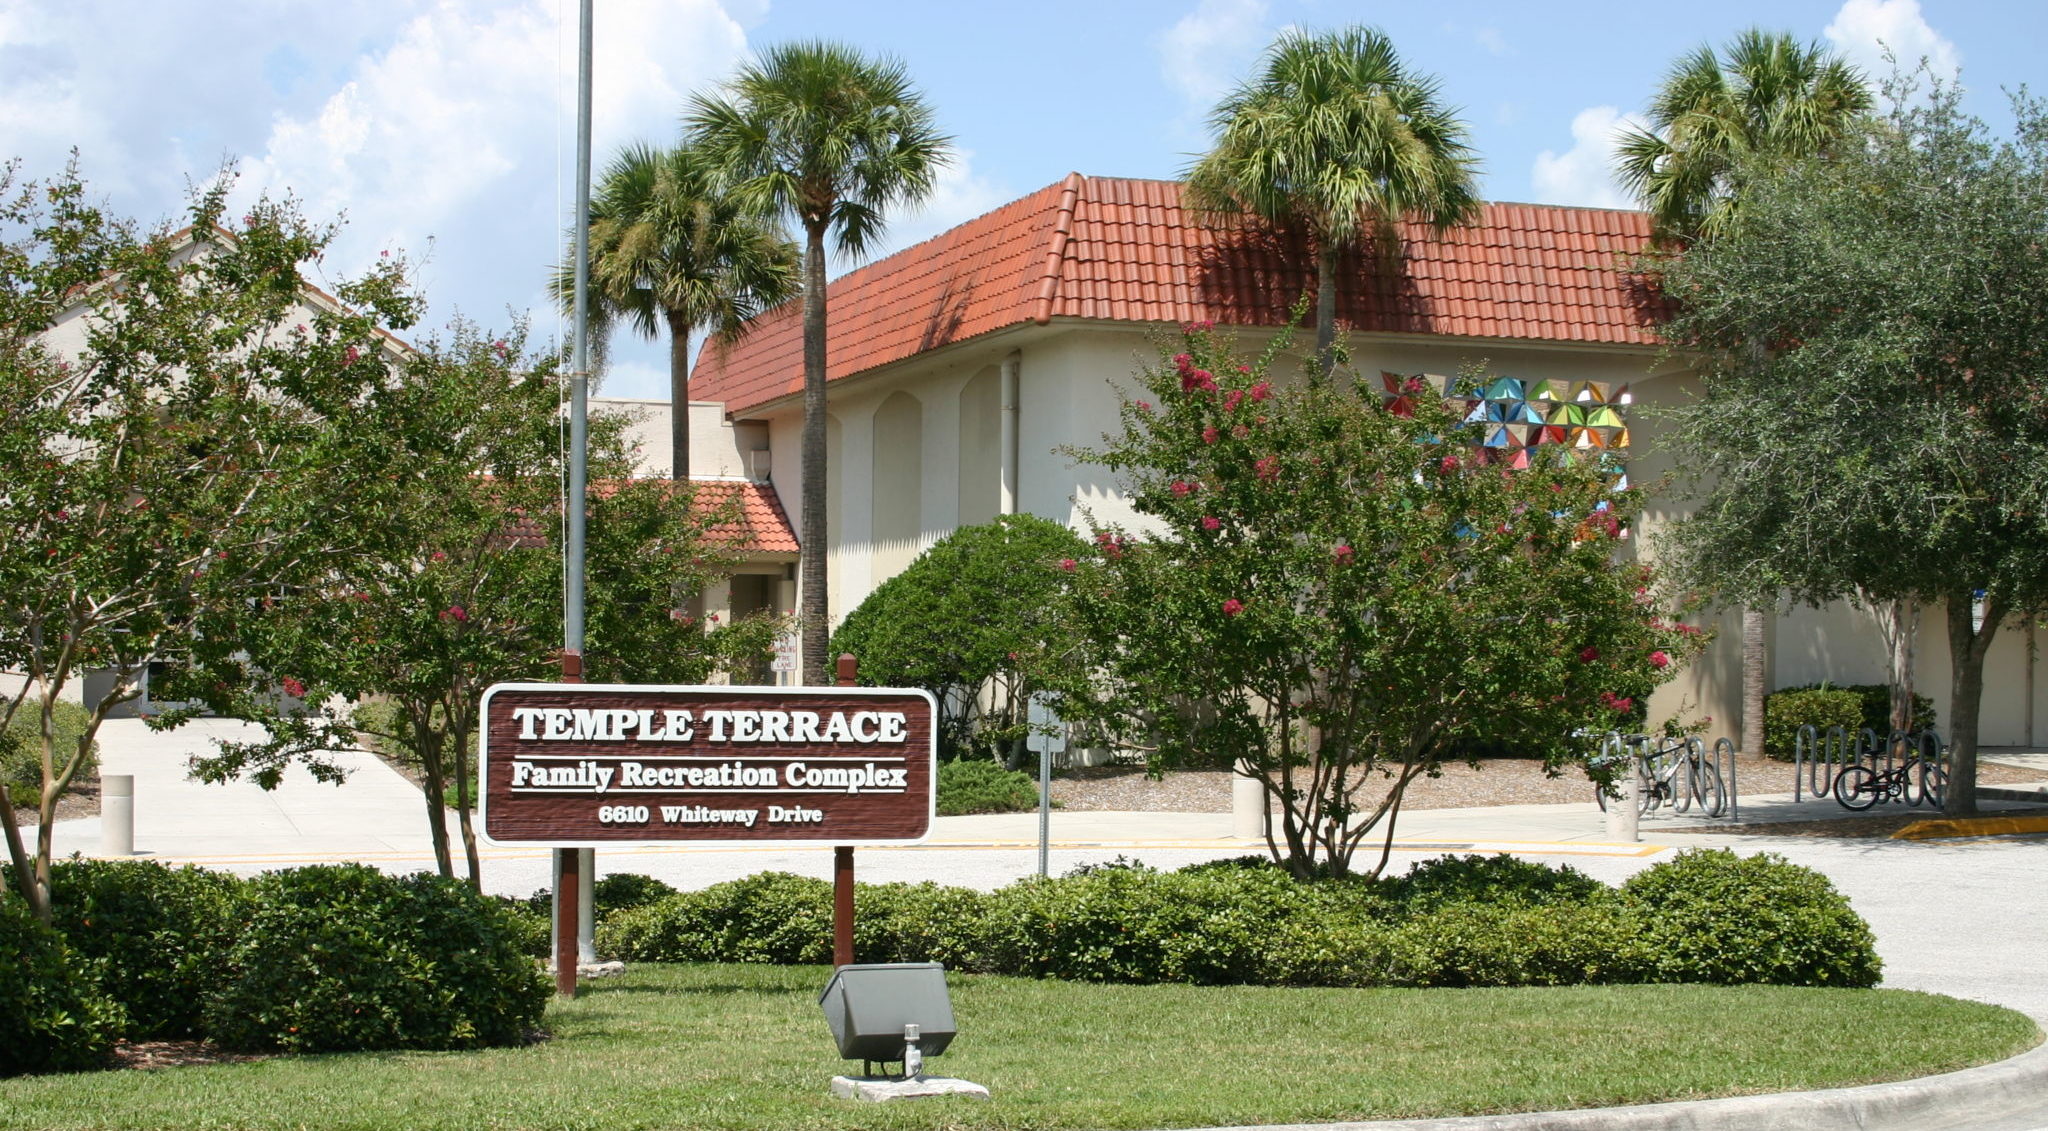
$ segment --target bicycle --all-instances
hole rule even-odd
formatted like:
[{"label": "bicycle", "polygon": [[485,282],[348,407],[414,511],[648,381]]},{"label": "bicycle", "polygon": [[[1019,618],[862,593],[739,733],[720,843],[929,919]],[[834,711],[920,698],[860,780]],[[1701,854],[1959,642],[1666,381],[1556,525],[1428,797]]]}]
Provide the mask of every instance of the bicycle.
[{"label": "bicycle", "polygon": [[1880,801],[1900,800],[1909,805],[1931,804],[1938,809],[1944,801],[1947,777],[1945,770],[1931,760],[1916,757],[1904,761],[1892,768],[1883,770],[1860,764],[1847,767],[1836,776],[1833,791],[1839,804],[1853,811],[1868,810]]},{"label": "bicycle", "polygon": [[[1706,757],[1703,747],[1687,739],[1667,738],[1650,751],[1638,751],[1633,757],[1638,813],[1644,815],[1667,804],[1677,812],[1684,813],[1696,802],[1706,817],[1720,817],[1727,808],[1727,792],[1718,766]],[[1596,802],[1604,813],[1608,802],[1607,789],[1596,785]],[[1648,739],[1639,738],[1629,741],[1640,748]]]}]

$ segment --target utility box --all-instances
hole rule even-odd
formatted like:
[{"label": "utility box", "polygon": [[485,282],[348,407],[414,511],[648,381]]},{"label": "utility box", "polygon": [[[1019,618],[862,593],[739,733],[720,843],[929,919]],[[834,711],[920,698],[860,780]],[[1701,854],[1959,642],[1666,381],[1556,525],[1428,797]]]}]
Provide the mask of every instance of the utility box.
[{"label": "utility box", "polygon": [[838,967],[818,999],[843,1059],[884,1062],[904,1060],[906,1026],[918,1026],[917,1044],[925,1057],[942,1053],[957,1032],[941,963],[891,963],[887,964],[853,964]]}]

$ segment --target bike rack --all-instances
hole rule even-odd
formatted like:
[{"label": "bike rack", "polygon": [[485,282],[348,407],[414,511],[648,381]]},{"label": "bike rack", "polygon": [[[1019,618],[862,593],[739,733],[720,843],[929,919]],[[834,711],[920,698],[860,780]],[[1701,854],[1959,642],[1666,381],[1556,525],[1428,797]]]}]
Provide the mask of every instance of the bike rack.
[{"label": "bike rack", "polygon": [[1860,746],[1852,742],[1842,727],[1830,727],[1823,737],[1812,724],[1800,726],[1796,733],[1794,768],[1795,802],[1802,800],[1802,784],[1806,792],[1819,799],[1829,797],[1840,771],[1860,758]]},{"label": "bike rack", "polygon": [[[1705,765],[1710,761],[1720,776],[1727,799],[1726,819],[1739,820],[1739,796],[1736,777],[1735,743],[1726,736],[1715,741],[1710,759],[1704,741],[1697,736],[1690,736],[1684,743],[1685,754]],[[1640,761],[1643,750],[1654,741],[1649,735],[1609,732],[1601,738],[1595,759],[1603,761]],[[1676,795],[1660,803],[1656,808],[1675,808]]]},{"label": "bike rack", "polygon": [[[1722,776],[1728,801],[1727,816],[1730,821],[1739,821],[1739,791],[1737,787],[1736,750],[1733,740],[1723,736],[1714,744],[1713,763]],[[1699,743],[1700,739],[1694,738],[1693,743]]]}]

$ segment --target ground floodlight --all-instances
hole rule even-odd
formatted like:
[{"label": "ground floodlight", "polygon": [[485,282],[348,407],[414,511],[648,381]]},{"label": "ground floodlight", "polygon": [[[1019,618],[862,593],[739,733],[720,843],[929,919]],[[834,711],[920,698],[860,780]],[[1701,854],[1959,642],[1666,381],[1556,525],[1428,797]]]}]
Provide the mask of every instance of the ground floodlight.
[{"label": "ground floodlight", "polygon": [[903,1062],[903,1078],[920,1077],[923,1057],[940,1055],[957,1032],[942,964],[921,963],[852,964],[838,967],[818,999],[842,1058],[863,1060],[863,1075],[873,1076],[873,1063]]}]

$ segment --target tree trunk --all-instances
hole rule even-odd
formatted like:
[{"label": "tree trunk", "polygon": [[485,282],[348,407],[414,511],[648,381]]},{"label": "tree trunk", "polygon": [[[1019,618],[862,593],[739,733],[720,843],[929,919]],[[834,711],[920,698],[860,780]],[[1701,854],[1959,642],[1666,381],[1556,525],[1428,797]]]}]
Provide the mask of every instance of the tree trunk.
[{"label": "tree trunk", "polygon": [[1987,605],[1982,629],[1973,629],[1972,595],[1966,590],[1948,597],[1948,623],[1953,681],[1949,708],[1950,730],[1950,761],[1943,810],[1945,816],[1964,817],[1976,815],[1976,785],[1978,730],[1983,684],[1983,664],[1998,626],[2000,611]]},{"label": "tree trunk", "polygon": [[678,312],[669,311],[667,317],[670,333],[671,430],[672,455],[670,477],[672,481],[686,481],[690,474],[689,432],[690,324]]},{"label": "tree trunk", "polygon": [[1914,701],[1914,653],[1919,611],[1916,601],[1900,600],[1887,604],[1879,621],[1889,649],[1889,670],[1891,689],[1891,729],[1910,733],[1913,729]]},{"label": "tree trunk", "polygon": [[426,726],[415,721],[413,749],[420,760],[423,782],[423,799],[427,808],[430,837],[439,874],[445,878],[455,879],[445,817],[445,767],[440,756],[436,738]]},{"label": "tree trunk", "polygon": [[[51,920],[51,910],[46,891],[39,888],[35,881],[33,863],[26,850],[15,816],[11,797],[0,797],[0,828],[4,829],[9,863],[13,866],[16,883],[34,915],[47,925]],[[0,881],[0,897],[4,897],[6,885]],[[0,793],[5,793],[6,787],[0,784]]]},{"label": "tree trunk", "polygon": [[1322,241],[1317,252],[1317,293],[1315,317],[1315,348],[1317,373],[1327,378],[1335,365],[1332,351],[1334,346],[1339,256],[1336,247],[1327,241]]},{"label": "tree trunk", "polygon": [[1764,736],[1767,656],[1766,635],[1768,610],[1745,605],[1742,616],[1742,708],[1741,745],[1744,752],[1754,755],[1762,753],[1765,742]]},{"label": "tree trunk", "polygon": [[469,729],[451,733],[454,753],[458,827],[464,850],[469,885],[481,894],[481,878],[479,849],[472,818],[472,809],[475,799],[472,795],[472,771],[467,749]]},{"label": "tree trunk", "polygon": [[806,221],[805,280],[803,302],[804,371],[804,415],[801,456],[803,469],[800,545],[801,594],[800,599],[801,645],[806,682],[813,686],[832,686],[834,679],[831,660],[826,654],[829,641],[827,514],[826,413],[827,320],[824,251],[825,221]]}]

